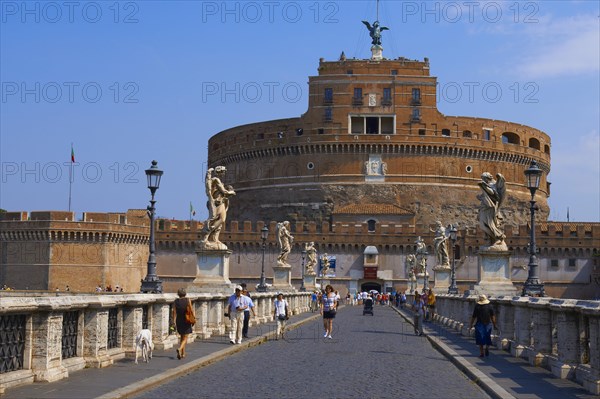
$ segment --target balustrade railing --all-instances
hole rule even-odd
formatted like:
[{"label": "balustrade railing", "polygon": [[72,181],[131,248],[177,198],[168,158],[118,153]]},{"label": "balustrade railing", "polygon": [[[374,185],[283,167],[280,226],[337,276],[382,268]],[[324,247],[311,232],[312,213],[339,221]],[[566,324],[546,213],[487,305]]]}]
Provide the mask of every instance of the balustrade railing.
[{"label": "balustrade railing", "polygon": [[[143,327],[152,330],[155,349],[170,349],[177,344],[177,336],[170,328],[173,323],[171,308],[177,296],[173,294],[114,294],[106,295],[38,296],[34,297],[12,296],[0,297],[0,396],[7,388],[37,381],[51,382],[68,377],[69,372],[88,367],[109,367],[115,360],[125,357],[134,357],[134,338]],[[223,315],[229,295],[197,294],[188,294],[196,311],[197,321],[189,342],[225,333],[228,326],[227,320]],[[252,318],[252,323],[264,323],[272,320],[272,304],[276,293],[252,293],[259,317]],[[310,293],[290,293],[285,295],[295,314],[308,311]]]},{"label": "balustrade railing", "polygon": [[[496,314],[498,330],[493,339],[498,348],[508,351],[514,356],[525,359],[532,365],[545,368],[552,372],[556,377],[576,381],[593,394],[600,395],[600,301],[588,301],[568,299],[525,297],[500,297],[489,298]],[[435,321],[457,331],[466,336],[474,334],[468,329],[477,296],[436,295],[436,310]],[[413,302],[410,296],[409,303]]]}]

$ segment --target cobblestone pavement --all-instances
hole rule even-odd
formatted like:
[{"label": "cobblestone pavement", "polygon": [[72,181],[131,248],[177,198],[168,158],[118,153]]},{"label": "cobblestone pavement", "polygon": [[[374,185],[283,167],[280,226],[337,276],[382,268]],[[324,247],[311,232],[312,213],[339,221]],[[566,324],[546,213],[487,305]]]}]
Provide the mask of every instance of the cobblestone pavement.
[{"label": "cobblestone pavement", "polygon": [[390,307],[377,306],[374,316],[362,316],[362,307],[345,307],[339,311],[334,323],[333,339],[324,339],[322,323],[320,319],[308,323],[290,332],[286,340],[270,341],[230,356],[221,361],[204,367],[153,390],[140,394],[138,398],[232,398],[237,397],[260,398],[312,398],[316,397],[341,398],[490,398],[487,394],[463,374],[439,352],[435,350],[426,338],[415,336],[412,327]]}]

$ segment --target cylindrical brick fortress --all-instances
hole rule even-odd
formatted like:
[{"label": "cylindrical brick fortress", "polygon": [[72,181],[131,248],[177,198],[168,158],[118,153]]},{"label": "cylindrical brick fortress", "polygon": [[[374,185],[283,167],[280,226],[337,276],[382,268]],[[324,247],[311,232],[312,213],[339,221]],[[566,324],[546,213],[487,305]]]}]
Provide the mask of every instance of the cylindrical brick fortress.
[{"label": "cylindrical brick fortress", "polygon": [[472,117],[444,116],[436,108],[436,78],[429,75],[429,60],[415,61],[400,58],[395,60],[342,60],[334,62],[319,61],[319,75],[309,78],[309,110],[300,117],[239,126],[216,134],[209,141],[209,166],[227,166],[226,184],[231,184],[237,192],[231,203],[228,218],[239,220],[298,220],[335,221],[335,215],[354,205],[367,205],[364,212],[351,211],[357,222],[363,222],[377,206],[393,204],[403,216],[412,214],[414,223],[430,224],[437,220],[457,222],[464,226],[475,226],[477,219],[479,183],[482,172],[503,173],[507,184],[507,197],[501,209],[506,224],[514,227],[528,222],[530,192],[524,184],[524,172],[534,159],[545,173],[536,196],[540,219],[547,219],[549,188],[546,177],[550,170],[550,137],[538,129],[511,122]]}]

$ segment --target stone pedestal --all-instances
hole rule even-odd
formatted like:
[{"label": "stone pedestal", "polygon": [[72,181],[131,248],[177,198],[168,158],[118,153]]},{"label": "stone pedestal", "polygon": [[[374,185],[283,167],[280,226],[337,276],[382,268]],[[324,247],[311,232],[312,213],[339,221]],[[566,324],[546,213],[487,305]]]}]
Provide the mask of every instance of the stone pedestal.
[{"label": "stone pedestal", "polygon": [[187,287],[188,292],[219,293],[228,293],[233,292],[234,287],[229,278],[229,257],[233,251],[227,250],[196,250],[197,260],[197,272],[196,277],[190,286]]},{"label": "stone pedestal", "polygon": [[433,268],[434,274],[434,286],[433,290],[435,294],[443,294],[447,293],[450,285],[450,280],[451,268],[447,266],[437,266]]},{"label": "stone pedestal", "polygon": [[372,56],[371,60],[374,60],[379,61],[383,59],[383,54],[382,56],[383,48],[383,47],[379,45],[373,45],[371,48]]},{"label": "stone pedestal", "polygon": [[306,291],[312,292],[316,290],[316,274],[312,275],[305,275],[304,278],[304,286]]},{"label": "stone pedestal", "polygon": [[285,292],[293,291],[294,289],[291,283],[291,266],[278,266],[273,267],[274,274],[273,275],[273,280],[272,289],[278,291],[287,291]]},{"label": "stone pedestal", "polygon": [[478,261],[478,283],[471,287],[471,294],[481,294],[497,296],[517,296],[518,292],[510,277],[510,252],[507,250],[500,250],[480,249]]}]

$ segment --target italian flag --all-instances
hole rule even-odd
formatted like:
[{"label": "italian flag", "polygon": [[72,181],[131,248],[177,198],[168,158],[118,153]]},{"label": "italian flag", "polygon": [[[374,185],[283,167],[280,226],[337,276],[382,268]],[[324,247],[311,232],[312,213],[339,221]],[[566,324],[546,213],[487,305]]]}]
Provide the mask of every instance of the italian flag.
[{"label": "italian flag", "polygon": [[75,155],[74,150],[72,145],[71,148],[71,162],[74,163],[75,163]]},{"label": "italian flag", "polygon": [[190,214],[193,216],[195,216],[196,213],[193,207],[192,202],[190,202]]}]

